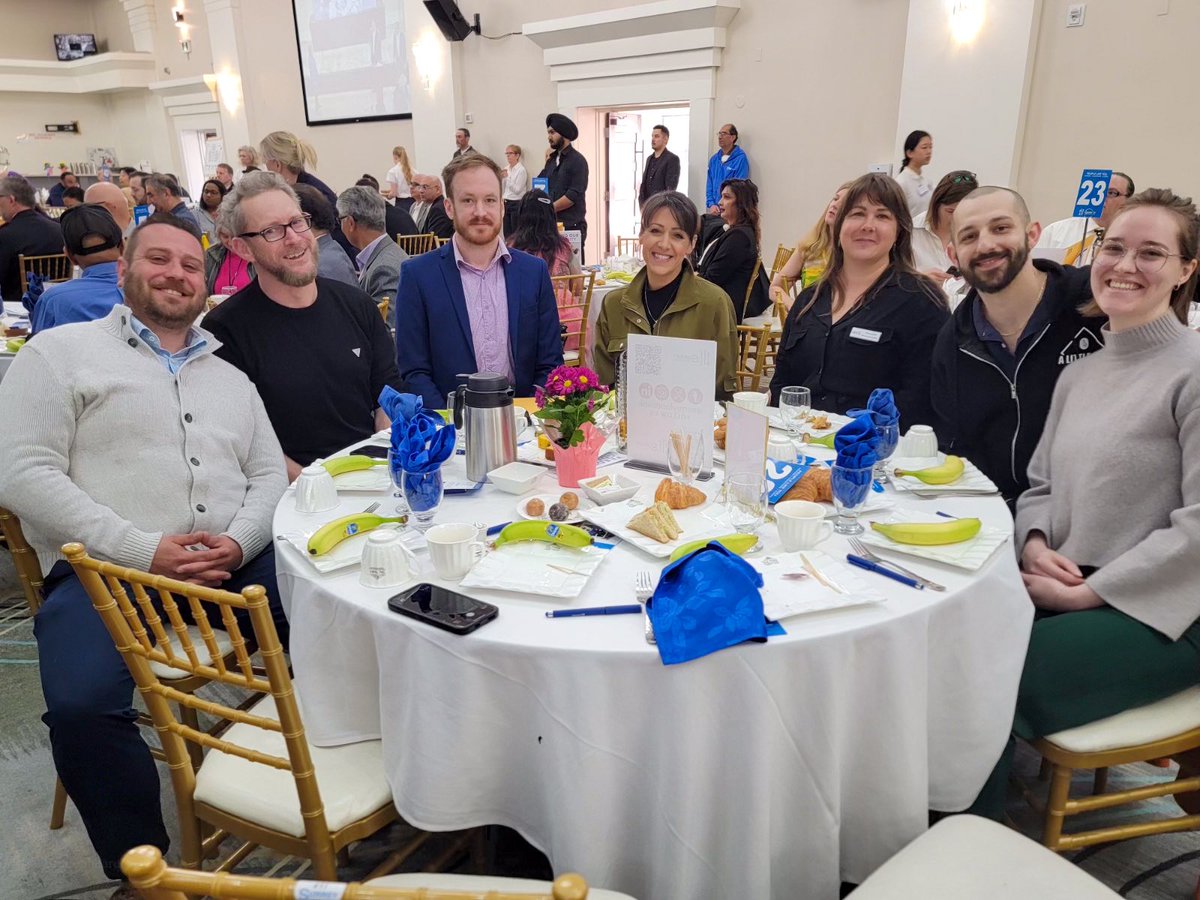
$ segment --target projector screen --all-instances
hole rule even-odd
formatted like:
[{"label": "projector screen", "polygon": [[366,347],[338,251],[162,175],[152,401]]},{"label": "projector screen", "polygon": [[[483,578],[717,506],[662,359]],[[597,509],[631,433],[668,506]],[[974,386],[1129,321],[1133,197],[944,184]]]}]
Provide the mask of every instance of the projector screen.
[{"label": "projector screen", "polygon": [[403,0],[292,0],[307,125],[311,126],[403,118],[411,118],[412,111],[408,73]]}]

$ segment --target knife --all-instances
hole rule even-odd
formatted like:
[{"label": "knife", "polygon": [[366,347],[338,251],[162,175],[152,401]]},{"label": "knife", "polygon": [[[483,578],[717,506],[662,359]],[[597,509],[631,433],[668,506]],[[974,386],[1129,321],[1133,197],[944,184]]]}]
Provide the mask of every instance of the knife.
[{"label": "knife", "polygon": [[854,566],[885,576],[915,589],[923,590],[925,586],[916,580],[861,557],[853,554],[847,554],[847,561]]}]

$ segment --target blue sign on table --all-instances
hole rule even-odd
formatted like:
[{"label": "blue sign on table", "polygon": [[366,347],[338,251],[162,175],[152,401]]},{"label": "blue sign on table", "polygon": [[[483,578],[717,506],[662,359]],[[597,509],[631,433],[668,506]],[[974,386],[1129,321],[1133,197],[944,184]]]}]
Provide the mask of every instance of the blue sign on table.
[{"label": "blue sign on table", "polygon": [[1102,214],[1107,198],[1113,172],[1111,169],[1085,169],[1082,174],[1078,188],[1073,216],[1077,218],[1099,218]]},{"label": "blue sign on table", "polygon": [[133,215],[135,226],[139,225],[147,219],[150,215],[150,209],[149,205],[136,205],[133,210]]},{"label": "blue sign on table", "polygon": [[534,177],[532,180],[532,189],[540,190],[548,194],[549,193],[548,178],[540,177]]}]

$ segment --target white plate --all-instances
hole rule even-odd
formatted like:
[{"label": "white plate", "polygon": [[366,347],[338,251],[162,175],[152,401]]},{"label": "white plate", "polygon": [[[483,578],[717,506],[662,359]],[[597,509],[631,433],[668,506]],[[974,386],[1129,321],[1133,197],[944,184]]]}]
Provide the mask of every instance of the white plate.
[{"label": "white plate", "polygon": [[728,513],[722,505],[711,502],[705,505],[682,510],[674,510],[673,513],[683,532],[677,539],[666,543],[660,543],[629,528],[627,522],[647,507],[647,503],[635,497],[631,500],[581,511],[583,518],[601,527],[641,550],[656,558],[667,558],[679,547],[691,541],[733,533],[735,529],[730,524]]},{"label": "white plate", "polygon": [[[813,437],[822,437],[835,432],[851,421],[850,417],[830,412],[825,412],[818,410],[813,410],[811,416],[826,416],[830,423],[830,427],[823,429],[813,429],[805,422],[799,424],[799,431],[808,433]],[[787,431],[787,428],[782,419],[780,411],[777,407],[769,407],[768,412],[771,429]]]},{"label": "white plate", "polygon": [[[325,574],[352,567],[360,563],[362,551],[370,531],[357,534],[342,541],[329,552],[320,556],[312,556],[307,549],[307,543],[312,534],[327,522],[321,522],[306,532],[288,532],[278,536],[289,545],[319,573]],[[397,523],[386,523],[379,528],[399,528]],[[405,543],[409,542],[406,535]]]},{"label": "white plate", "polygon": [[341,474],[333,477],[335,487],[338,491],[355,492],[372,492],[385,491],[391,488],[391,481],[386,463],[371,468]]},{"label": "white plate", "polygon": [[[570,510],[567,518],[562,522],[566,524],[575,524],[582,521],[581,510],[594,506],[593,502],[584,495],[582,489],[565,489],[555,494],[538,494],[523,498],[516,504],[516,512],[522,519],[543,521],[550,522],[549,511],[552,504],[559,502],[560,497],[569,490],[579,498],[579,506],[574,510]],[[544,511],[542,515],[537,516],[529,514],[526,510],[528,503],[536,499],[541,500],[544,505]]]},{"label": "white plate", "polygon": [[843,589],[843,594],[826,587],[811,576],[795,580],[782,577],[788,573],[805,573],[800,552],[786,552],[747,560],[763,576],[764,584],[762,590],[764,613],[768,618],[777,621],[798,615],[852,607],[883,602],[886,598],[861,576],[861,572],[842,560],[817,550],[802,551],[814,567],[832,583]]},{"label": "white plate", "polygon": [[[897,468],[929,468],[928,461],[912,461],[902,458],[894,458],[887,463],[890,480],[898,491],[918,491],[942,493],[982,494],[998,492],[998,487],[972,463],[964,458],[964,473],[958,480],[950,484],[928,484],[913,476],[897,477],[893,471]],[[938,465],[945,460],[945,454],[938,452]]]},{"label": "white plate", "polygon": [[488,552],[471,570],[461,583],[462,587],[475,587],[516,592],[526,595],[571,599],[579,596],[591,576],[609,552],[598,547],[570,548],[538,541],[529,541],[505,545]]},{"label": "white plate", "polygon": [[[868,523],[859,539],[869,546],[921,558],[972,571],[980,569],[999,547],[1007,543],[1012,536],[1010,531],[986,526],[971,540],[959,543],[935,546],[910,545],[897,542],[872,529]],[[885,523],[912,522],[943,522],[945,518],[904,510],[879,521]]]}]

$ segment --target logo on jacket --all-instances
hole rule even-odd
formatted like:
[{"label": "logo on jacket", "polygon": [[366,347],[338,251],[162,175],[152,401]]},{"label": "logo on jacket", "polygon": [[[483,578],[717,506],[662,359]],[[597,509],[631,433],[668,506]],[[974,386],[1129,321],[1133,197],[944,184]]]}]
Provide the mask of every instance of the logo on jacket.
[{"label": "logo on jacket", "polygon": [[1103,348],[1103,343],[1091,329],[1085,326],[1081,328],[1074,336],[1060,351],[1058,358],[1058,366],[1064,366],[1083,358]]},{"label": "logo on jacket", "polygon": [[361,348],[354,348],[353,347],[352,352],[355,356],[360,358],[361,356]]}]

